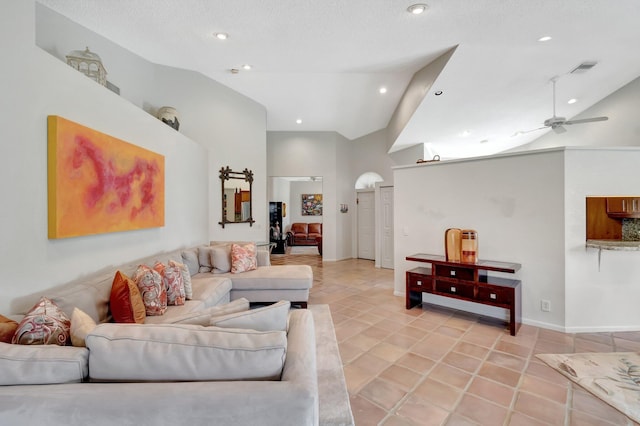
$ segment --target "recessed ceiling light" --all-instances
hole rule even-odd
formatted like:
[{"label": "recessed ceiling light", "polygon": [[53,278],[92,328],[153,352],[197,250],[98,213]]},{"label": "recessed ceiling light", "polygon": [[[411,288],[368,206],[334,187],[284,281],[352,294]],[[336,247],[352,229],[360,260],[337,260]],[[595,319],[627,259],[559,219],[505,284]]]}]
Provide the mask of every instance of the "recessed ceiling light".
[{"label": "recessed ceiling light", "polygon": [[387,92],[387,88],[385,87],[380,87],[379,89],[379,93],[382,94],[388,93]]},{"label": "recessed ceiling light", "polygon": [[442,90],[438,90],[434,92],[435,96],[439,96],[443,94],[443,91]]},{"label": "recessed ceiling light", "polygon": [[573,104],[577,102],[577,99],[573,98],[567,101],[569,102],[566,103],[570,104]]},{"label": "recessed ceiling light", "polygon": [[489,142],[489,141],[488,139],[484,139],[479,142],[479,143],[483,144]]},{"label": "recessed ceiling light", "polygon": [[428,6],[429,5],[423,4],[416,4],[409,6],[407,9],[407,11],[415,15],[418,15],[423,13],[427,10]]},{"label": "recessed ceiling light", "polygon": [[245,70],[251,70],[252,68],[253,67],[249,64],[245,64],[241,67]]},{"label": "recessed ceiling light", "polygon": [[297,119],[296,122],[298,124],[302,124],[302,120],[301,119]]},{"label": "recessed ceiling light", "polygon": [[218,33],[214,33],[214,35],[217,39],[221,40],[225,40],[228,39],[228,34],[226,33],[220,32]]},{"label": "recessed ceiling light", "polygon": [[466,130],[461,133],[460,132],[460,136],[465,137],[469,136],[471,133],[470,131]]},{"label": "recessed ceiling light", "polygon": [[539,37],[538,41],[543,42],[545,42],[550,40],[553,38],[550,36],[544,36],[540,38]]}]

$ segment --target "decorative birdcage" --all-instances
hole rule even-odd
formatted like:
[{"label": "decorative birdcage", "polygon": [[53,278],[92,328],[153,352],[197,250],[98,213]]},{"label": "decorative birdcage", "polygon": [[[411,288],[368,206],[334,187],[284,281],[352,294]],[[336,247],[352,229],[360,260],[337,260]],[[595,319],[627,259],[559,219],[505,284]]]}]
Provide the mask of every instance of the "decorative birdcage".
[{"label": "decorative birdcage", "polygon": [[87,46],[84,51],[80,50],[75,50],[66,55],[67,63],[69,65],[105,87],[107,86],[106,74],[106,70],[103,65],[100,57],[96,54],[90,51]]}]

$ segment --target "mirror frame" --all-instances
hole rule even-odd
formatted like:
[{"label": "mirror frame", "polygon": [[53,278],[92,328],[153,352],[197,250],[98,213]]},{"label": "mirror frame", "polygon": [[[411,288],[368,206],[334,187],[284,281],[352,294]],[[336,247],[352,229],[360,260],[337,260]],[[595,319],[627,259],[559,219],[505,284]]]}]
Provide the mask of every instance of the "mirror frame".
[{"label": "mirror frame", "polygon": [[[229,166],[220,168],[219,177],[221,181],[221,207],[222,219],[219,223],[224,229],[225,224],[234,223],[249,223],[250,227],[254,222],[252,214],[252,194],[253,172],[246,168],[241,172],[235,172]],[[231,179],[238,179],[246,181],[249,183],[249,219],[242,221],[228,221],[225,214],[225,195],[224,191],[225,187],[225,182]]]}]

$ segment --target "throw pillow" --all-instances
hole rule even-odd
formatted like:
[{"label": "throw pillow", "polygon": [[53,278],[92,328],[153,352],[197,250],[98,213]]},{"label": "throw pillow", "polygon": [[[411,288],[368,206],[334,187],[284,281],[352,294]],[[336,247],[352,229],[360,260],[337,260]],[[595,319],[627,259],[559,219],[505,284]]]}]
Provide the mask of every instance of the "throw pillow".
[{"label": "throw pillow", "polygon": [[140,291],[145,308],[147,316],[155,316],[162,315],[166,312],[167,306],[167,293],[161,277],[159,273],[145,265],[139,265],[134,276],[134,280]]},{"label": "throw pillow", "polygon": [[194,275],[199,272],[199,267],[198,252],[197,247],[193,249],[183,250],[181,253],[182,263],[184,263],[187,267],[190,275]]},{"label": "throw pillow", "polygon": [[15,333],[19,323],[4,316],[0,315],[0,342],[11,343],[12,338]]},{"label": "throw pillow", "polygon": [[211,248],[211,259],[213,267],[213,273],[227,273],[231,271],[231,244],[225,244],[223,245],[216,245]]},{"label": "throw pillow", "polygon": [[190,301],[193,297],[193,292],[190,272],[186,264],[171,260],[169,260],[169,266],[177,268],[180,270],[183,281],[184,286],[185,298]]},{"label": "throw pillow", "polygon": [[279,301],[277,303],[264,307],[211,318],[210,325],[227,328],[250,329],[260,331],[286,331],[288,316],[290,308],[290,301]]},{"label": "throw pillow", "polygon": [[69,339],[70,321],[66,314],[51,300],[43,296],[31,309],[20,322],[12,339],[12,343],[29,345],[40,344],[55,344],[63,346],[66,345]]},{"label": "throw pillow", "polygon": [[257,249],[255,243],[250,243],[246,244],[232,244],[231,249],[231,273],[241,273],[257,269]]},{"label": "throw pillow", "polygon": [[120,323],[145,323],[146,310],[141,293],[136,283],[124,273],[117,271],[113,281],[110,296],[110,309],[114,321]]},{"label": "throw pillow", "polygon": [[78,308],[74,308],[71,319],[70,334],[72,345],[78,347],[85,347],[85,338],[97,325],[95,321],[87,314]]},{"label": "throw pillow", "polygon": [[211,272],[213,268],[211,261],[211,247],[206,246],[204,247],[198,247],[198,256],[199,268],[198,272],[203,273],[207,272]]},{"label": "throw pillow", "polygon": [[180,268],[165,265],[160,262],[156,262],[154,266],[154,270],[159,273],[162,278],[164,287],[165,287],[167,294],[167,305],[184,305],[185,301],[185,294],[184,283],[180,269]]}]

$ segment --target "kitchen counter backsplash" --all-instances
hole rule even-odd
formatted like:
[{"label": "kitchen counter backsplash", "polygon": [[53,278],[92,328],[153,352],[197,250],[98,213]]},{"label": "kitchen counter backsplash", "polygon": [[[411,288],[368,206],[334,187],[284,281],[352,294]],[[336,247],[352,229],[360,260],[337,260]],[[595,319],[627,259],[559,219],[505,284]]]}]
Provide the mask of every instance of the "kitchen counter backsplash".
[{"label": "kitchen counter backsplash", "polygon": [[622,240],[627,241],[640,241],[640,219],[634,218],[626,218],[622,220]]}]

